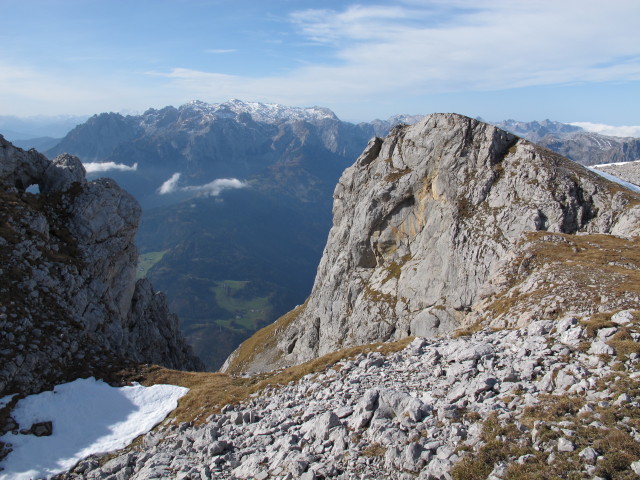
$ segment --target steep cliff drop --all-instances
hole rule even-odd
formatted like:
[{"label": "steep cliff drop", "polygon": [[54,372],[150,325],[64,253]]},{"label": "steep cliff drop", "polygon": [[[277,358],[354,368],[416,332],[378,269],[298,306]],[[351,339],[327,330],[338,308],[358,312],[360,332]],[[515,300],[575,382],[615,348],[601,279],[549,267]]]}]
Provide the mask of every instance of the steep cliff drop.
[{"label": "steep cliff drop", "polygon": [[[0,395],[17,392],[29,394],[79,376],[100,375],[128,362],[155,363],[177,369],[199,370],[203,367],[181,336],[177,317],[169,312],[163,294],[154,292],[148,281],[135,279],[137,252],[133,242],[140,216],[140,207],[134,199],[109,178],[86,182],[84,167],[77,157],[62,155],[51,161],[34,150],[26,152],[12,145],[0,136],[0,362]],[[31,186],[37,186],[37,194],[26,191]]]},{"label": "steep cliff drop", "polygon": [[[500,326],[521,326],[539,317],[558,318],[565,313],[588,314],[603,309],[627,308],[640,300],[634,290],[609,294],[615,281],[604,282],[590,292],[586,283],[568,275],[574,289],[556,297],[548,291],[564,272],[587,271],[600,256],[578,254],[589,249],[589,235],[605,233],[612,254],[631,247],[640,231],[640,197],[569,160],[490,125],[456,114],[433,114],[412,126],[398,126],[384,139],[374,138],[352,167],[344,172],[334,192],[333,223],[309,301],[246,341],[229,357],[222,370],[229,372],[259,372],[296,364],[344,347],[417,335],[433,339],[457,328],[490,323]],[[557,256],[555,269],[546,268],[555,261],[551,253]],[[566,262],[574,254],[576,261]]]}]

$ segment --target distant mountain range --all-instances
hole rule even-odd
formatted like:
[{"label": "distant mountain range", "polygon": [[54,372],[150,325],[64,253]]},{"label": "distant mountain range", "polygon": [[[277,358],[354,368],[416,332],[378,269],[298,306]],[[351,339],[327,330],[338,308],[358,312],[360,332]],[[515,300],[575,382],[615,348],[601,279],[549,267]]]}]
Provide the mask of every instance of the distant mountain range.
[{"label": "distant mountain range", "polygon": [[[138,275],[150,277],[155,287],[166,292],[172,309],[181,317],[183,330],[199,356],[213,369],[219,367],[230,352],[246,337],[301,302],[308,296],[331,223],[332,193],[342,172],[357,158],[371,137],[386,135],[395,124],[417,122],[421,115],[398,115],[388,119],[356,124],[341,121],[331,110],[321,107],[295,108],[279,105],[234,100],[217,105],[196,101],[174,108],[151,109],[140,115],[102,113],[77,126],[45,154],[52,157],[64,152],[80,156],[88,171],[88,177],[109,176],[134,195],[144,207],[137,241],[141,254]],[[585,132],[578,127],[550,121],[524,123],[509,120],[496,125],[559,152],[585,165],[638,158],[638,139],[622,139]]]},{"label": "distant mountain range", "polygon": [[499,127],[556,152],[585,166],[617,162],[626,162],[640,159],[640,138],[607,136],[592,132],[588,132],[579,127],[548,120],[540,122],[520,122],[512,120],[507,120],[494,124]]},{"label": "distant mountain range", "polygon": [[331,222],[332,193],[340,174],[357,157],[371,137],[390,127],[384,122],[356,125],[339,120],[330,110],[317,107],[303,109],[234,100],[223,104],[190,103],[177,108],[150,109],[141,115],[127,116],[111,113],[96,115],[74,129],[55,147],[47,152],[50,157],[64,151],[77,155],[84,160],[92,178],[99,175],[110,175],[142,202],[144,212],[137,240],[141,253],[140,274],[148,276],[156,288],[166,291],[171,306],[181,317],[184,331],[196,352],[212,368],[216,368],[237,345],[252,332],[274,320],[308,296]]}]

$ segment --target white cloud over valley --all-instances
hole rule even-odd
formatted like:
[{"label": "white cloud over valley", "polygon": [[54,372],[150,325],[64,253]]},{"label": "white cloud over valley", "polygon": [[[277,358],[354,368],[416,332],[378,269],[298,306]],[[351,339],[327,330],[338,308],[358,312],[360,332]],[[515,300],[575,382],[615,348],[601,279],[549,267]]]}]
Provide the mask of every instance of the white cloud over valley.
[{"label": "white cloud over valley", "polygon": [[162,184],[158,190],[158,193],[162,195],[178,192],[192,192],[204,196],[218,196],[223,190],[243,188],[247,186],[247,184],[235,178],[225,178],[213,180],[213,181],[203,185],[193,186],[180,186],[178,185],[181,175],[180,173],[174,173],[169,179]]},{"label": "white cloud over valley", "polygon": [[137,171],[138,166],[137,162],[130,166],[124,164],[120,164],[113,162],[89,162],[83,164],[87,173],[88,174],[95,173],[99,173],[111,171]]},{"label": "white cloud over valley", "polygon": [[587,131],[609,136],[624,137],[640,137],[640,126],[615,126],[586,122],[573,122],[569,124],[582,128]]}]

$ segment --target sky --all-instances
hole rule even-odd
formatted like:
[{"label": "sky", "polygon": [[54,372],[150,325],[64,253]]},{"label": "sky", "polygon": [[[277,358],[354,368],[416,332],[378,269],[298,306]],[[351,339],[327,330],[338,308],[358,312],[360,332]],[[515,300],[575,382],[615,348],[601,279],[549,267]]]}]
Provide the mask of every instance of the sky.
[{"label": "sky", "polygon": [[235,98],[294,106],[329,106],[343,121],[368,121],[401,113],[455,112],[492,121],[514,119],[527,121],[547,119],[619,126],[640,124],[640,2],[636,0],[398,0],[376,1],[322,0],[0,0],[3,23],[0,32],[0,115],[83,115],[103,112],[140,113],[151,107],[177,106],[196,99],[213,104]]}]

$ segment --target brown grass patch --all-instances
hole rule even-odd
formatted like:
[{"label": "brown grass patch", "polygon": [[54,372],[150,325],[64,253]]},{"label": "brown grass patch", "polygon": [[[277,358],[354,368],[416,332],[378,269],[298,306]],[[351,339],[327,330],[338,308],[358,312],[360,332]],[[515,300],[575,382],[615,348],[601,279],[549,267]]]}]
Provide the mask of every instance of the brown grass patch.
[{"label": "brown grass patch", "polygon": [[[634,308],[634,299],[640,291],[640,238],[627,239],[604,234],[572,235],[541,231],[526,233],[519,245],[520,255],[509,265],[504,268],[505,282],[500,286],[500,290],[490,301],[484,309],[483,317],[494,319],[510,316],[517,317],[520,311],[535,312],[538,317],[555,318],[565,313],[565,309],[594,314],[591,321],[586,324],[591,336],[599,329],[611,325],[608,321],[611,316],[597,315],[598,299],[604,296],[610,299],[618,299],[616,308]],[[560,295],[564,301],[557,304],[555,308],[544,311],[540,308],[547,300]],[[522,293],[520,285],[532,277],[537,280],[535,288]]]},{"label": "brown grass patch", "polygon": [[518,456],[527,452],[512,440],[516,437],[518,433],[513,424],[509,425],[501,425],[495,412],[484,422],[481,438],[484,443],[478,451],[465,455],[460,462],[454,466],[450,473],[454,480],[482,480],[486,479],[493,469],[495,464],[506,460],[514,456]]},{"label": "brown grass patch", "polygon": [[534,406],[526,407],[523,413],[523,424],[527,419],[532,426],[534,420],[553,421],[561,420],[568,416],[575,416],[580,408],[584,405],[585,400],[575,396],[566,396],[546,395],[539,396],[540,403]]},{"label": "brown grass patch", "polygon": [[452,338],[458,338],[463,337],[470,336],[482,330],[483,326],[482,321],[477,321],[471,325],[455,330],[452,335]]},{"label": "brown grass patch", "polygon": [[385,181],[390,182],[394,182],[405,175],[409,174],[412,170],[407,167],[402,170],[400,170],[387,174],[384,178]]},{"label": "brown grass patch", "polygon": [[228,404],[238,404],[248,399],[255,394],[269,387],[286,385],[290,382],[296,382],[306,375],[321,372],[340,361],[353,358],[361,354],[367,354],[375,351],[387,356],[403,349],[416,337],[408,337],[399,341],[358,346],[343,349],[304,363],[278,371],[246,377],[239,377],[221,373],[199,372],[183,372],[156,366],[145,366],[135,371],[122,372],[125,381],[137,381],[145,385],[168,384],[183,386],[191,390],[180,400],[177,408],[172,414],[176,422],[185,422],[189,421],[202,422],[212,413],[219,413],[222,407]]},{"label": "brown grass patch", "polygon": [[231,374],[239,374],[245,371],[248,365],[262,352],[276,348],[278,336],[282,332],[303,312],[306,307],[308,300],[304,304],[292,310],[281,317],[271,324],[259,330],[241,344],[234,353],[234,356],[227,372]]},{"label": "brown grass patch", "polygon": [[598,312],[591,316],[588,320],[584,320],[580,323],[586,327],[586,332],[589,337],[594,338],[597,336],[597,332],[602,328],[614,327],[618,325],[610,321],[611,313],[606,313]]},{"label": "brown grass patch", "polygon": [[372,443],[364,448],[361,452],[361,455],[367,457],[382,457],[386,454],[387,449],[378,443]]}]

